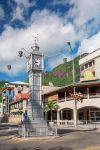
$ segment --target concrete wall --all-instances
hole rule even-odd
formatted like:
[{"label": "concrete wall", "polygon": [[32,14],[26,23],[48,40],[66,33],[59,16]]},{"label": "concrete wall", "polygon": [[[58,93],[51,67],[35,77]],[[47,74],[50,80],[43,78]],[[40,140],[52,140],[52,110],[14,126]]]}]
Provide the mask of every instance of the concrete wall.
[{"label": "concrete wall", "polygon": [[85,64],[87,62],[98,57],[99,57],[100,60],[100,49],[97,50],[91,53],[83,58],[79,60],[79,65]]},{"label": "concrete wall", "polygon": [[[85,107],[89,107],[87,106],[91,107],[95,107],[100,108],[100,98],[93,98],[91,99],[83,99],[83,102],[82,103],[78,101],[77,102],[77,109],[78,109]],[[70,100],[72,101],[67,101],[59,103],[58,101],[58,105],[60,106],[59,110],[66,108],[74,109],[75,108],[75,104],[74,100]]]},{"label": "concrete wall", "polygon": [[95,60],[95,75],[99,80],[100,78],[100,57],[97,57]]}]

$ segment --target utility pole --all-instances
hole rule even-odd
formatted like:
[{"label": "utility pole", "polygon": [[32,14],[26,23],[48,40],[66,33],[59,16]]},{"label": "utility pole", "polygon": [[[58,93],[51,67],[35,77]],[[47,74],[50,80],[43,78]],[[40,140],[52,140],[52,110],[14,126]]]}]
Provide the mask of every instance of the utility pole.
[{"label": "utility pole", "polygon": [[[77,127],[77,101],[74,97],[74,125],[76,129]],[[75,68],[74,55],[72,55],[73,57],[72,56],[73,69],[73,90],[74,96],[76,93],[75,87],[76,89],[75,84]],[[72,43],[68,42],[67,43],[70,48],[70,49],[72,53],[72,49],[71,44]]]}]

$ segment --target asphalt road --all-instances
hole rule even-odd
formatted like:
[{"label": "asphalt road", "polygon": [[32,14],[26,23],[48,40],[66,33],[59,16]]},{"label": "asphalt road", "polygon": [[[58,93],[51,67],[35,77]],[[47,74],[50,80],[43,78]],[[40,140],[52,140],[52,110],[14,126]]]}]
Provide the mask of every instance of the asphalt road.
[{"label": "asphalt road", "polygon": [[[0,150],[100,150],[100,130],[86,131],[78,131],[72,130],[64,129],[61,131],[60,129],[59,136],[55,137],[47,137],[41,138],[43,137],[31,138],[19,138],[15,132],[12,134],[8,133],[0,136]],[[1,130],[6,133],[6,130]]]}]

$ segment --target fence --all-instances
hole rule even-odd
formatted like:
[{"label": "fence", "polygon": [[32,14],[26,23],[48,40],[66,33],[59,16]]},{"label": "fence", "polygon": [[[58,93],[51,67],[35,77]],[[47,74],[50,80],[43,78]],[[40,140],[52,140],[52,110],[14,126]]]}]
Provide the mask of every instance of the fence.
[{"label": "fence", "polygon": [[53,124],[54,125],[51,125],[43,127],[39,126],[41,127],[36,127],[35,125],[35,128],[33,123],[33,125],[25,124],[20,124],[18,128],[18,133],[20,137],[29,137],[36,136],[34,137],[39,136],[57,136],[57,126]]},{"label": "fence", "polygon": [[[80,128],[98,128],[99,130],[100,126],[100,122],[96,122],[91,120],[78,120],[77,123],[77,127]],[[72,120],[53,120],[55,126],[59,127],[57,128],[62,127],[67,127],[65,128],[70,127],[74,127],[74,122],[76,121]],[[49,121],[48,120],[48,122],[49,122]]]}]

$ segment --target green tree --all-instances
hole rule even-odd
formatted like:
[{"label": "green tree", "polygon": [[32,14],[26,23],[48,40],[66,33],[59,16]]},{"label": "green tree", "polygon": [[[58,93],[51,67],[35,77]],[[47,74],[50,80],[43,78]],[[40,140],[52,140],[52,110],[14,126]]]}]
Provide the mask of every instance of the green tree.
[{"label": "green tree", "polygon": [[6,82],[7,83],[9,82],[5,80],[1,80],[0,83],[0,89],[1,91],[4,86]]},{"label": "green tree", "polygon": [[52,120],[52,111],[55,110],[59,109],[59,104],[58,106],[57,102],[49,101],[45,104],[45,112],[46,112],[50,111],[51,113],[51,122]]}]

